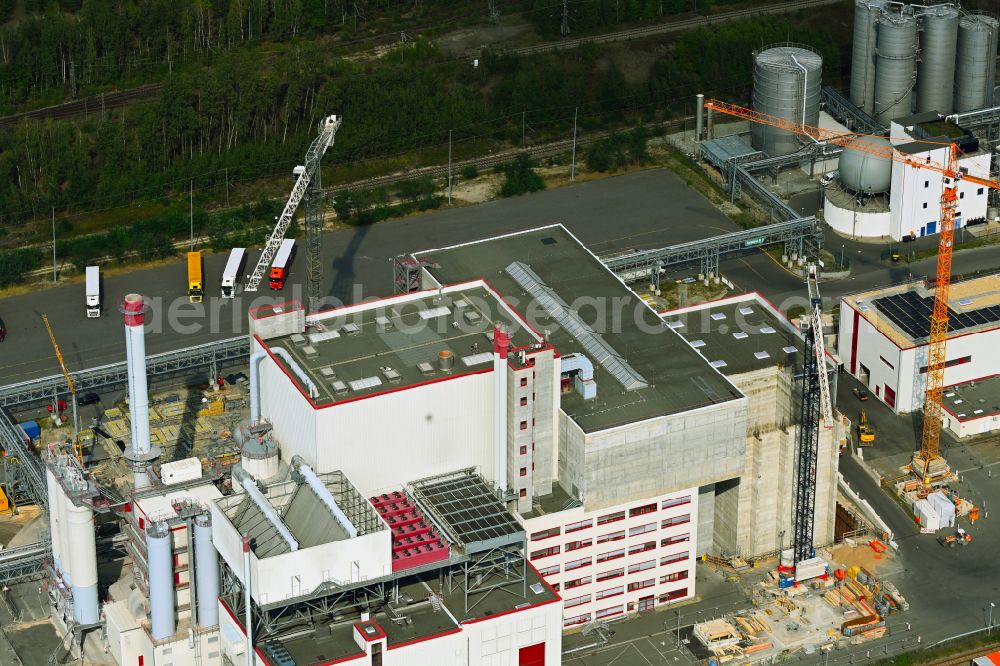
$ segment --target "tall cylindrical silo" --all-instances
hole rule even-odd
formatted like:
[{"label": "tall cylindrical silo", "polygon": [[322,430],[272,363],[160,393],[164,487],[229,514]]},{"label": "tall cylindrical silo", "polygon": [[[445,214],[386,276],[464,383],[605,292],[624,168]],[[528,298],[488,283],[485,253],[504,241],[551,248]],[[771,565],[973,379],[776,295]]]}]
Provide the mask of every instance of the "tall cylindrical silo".
[{"label": "tall cylindrical silo", "polygon": [[893,119],[912,114],[912,95],[916,74],[915,70],[917,51],[917,20],[912,14],[884,13],[878,19],[877,35],[874,117],[885,126]]},{"label": "tall cylindrical silo", "polygon": [[212,525],[210,515],[204,514],[196,517],[194,522],[196,595],[198,602],[197,617],[199,626],[206,628],[218,625],[219,570],[217,553],[212,541]]},{"label": "tall cylindrical silo", "polygon": [[92,508],[85,506],[78,506],[66,501],[66,508],[69,536],[66,556],[72,560],[72,591],[74,606],[74,617],[82,624],[93,624],[99,622],[99,606],[97,586],[98,578],[97,572],[95,530]]},{"label": "tall cylindrical silo", "polygon": [[[818,125],[822,71],[822,57],[814,51],[798,46],[775,46],[754,52],[754,83],[752,101],[755,110],[799,124],[814,126]],[[794,152],[800,148],[799,135],[767,125],[753,124],[751,128],[752,145],[755,149],[763,151],[772,156],[779,156]]]},{"label": "tall cylindrical silo", "polygon": [[70,531],[67,508],[70,502],[65,492],[58,484],[55,489],[55,493],[57,500],[56,514],[60,532],[61,550],[62,578],[65,585],[72,588],[72,575],[74,559],[72,555],[73,546]]},{"label": "tall cylindrical silo", "polygon": [[54,567],[59,576],[62,576],[63,564],[62,528],[60,524],[59,505],[61,491],[51,469],[46,468],[47,500],[47,510],[49,518],[50,536]]},{"label": "tall cylindrical silo", "polygon": [[151,523],[146,530],[148,576],[147,580],[150,599],[151,633],[154,640],[162,640],[174,635],[176,630],[172,543],[171,533],[165,523]]},{"label": "tall cylindrical silo", "polygon": [[887,0],[856,0],[855,4],[850,91],[850,99],[855,105],[869,113],[873,111],[876,66],[875,57],[877,19],[888,4]]},{"label": "tall cylindrical silo", "polygon": [[982,14],[969,14],[961,18],[958,32],[956,66],[956,76],[954,90],[954,112],[963,112],[977,109],[990,105],[993,89],[995,85],[998,28],[1000,24],[995,18]]},{"label": "tall cylindrical silo", "polygon": [[935,111],[947,116],[952,112],[954,92],[955,66],[959,21],[959,9],[951,5],[938,5],[926,8],[922,21],[923,27],[920,39],[921,60],[918,67],[916,111],[920,112]]}]

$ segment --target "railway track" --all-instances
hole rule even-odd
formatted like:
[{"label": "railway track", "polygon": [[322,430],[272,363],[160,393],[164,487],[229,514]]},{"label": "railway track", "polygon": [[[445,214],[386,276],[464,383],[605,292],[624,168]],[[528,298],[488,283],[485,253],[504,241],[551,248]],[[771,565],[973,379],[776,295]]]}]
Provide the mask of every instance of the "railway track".
[{"label": "railway track", "polygon": [[27,117],[34,120],[53,120],[68,119],[102,112],[123,107],[137,102],[144,101],[154,98],[158,95],[162,87],[163,83],[153,83],[136,88],[94,95],[65,103],[11,115],[0,117],[0,128],[11,127]]},{"label": "railway track", "polygon": [[1000,648],[1000,643],[995,643],[988,646],[982,646],[927,663],[926,666],[967,666],[974,659],[994,651]]}]

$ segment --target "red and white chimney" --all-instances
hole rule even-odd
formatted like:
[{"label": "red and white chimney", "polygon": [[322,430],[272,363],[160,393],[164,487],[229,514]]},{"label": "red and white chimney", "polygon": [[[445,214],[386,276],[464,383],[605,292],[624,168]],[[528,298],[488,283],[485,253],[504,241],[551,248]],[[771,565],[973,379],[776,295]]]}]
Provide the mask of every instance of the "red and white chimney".
[{"label": "red and white chimney", "polygon": [[120,308],[124,316],[126,335],[128,380],[131,434],[131,448],[124,453],[132,465],[136,490],[148,487],[150,482],[145,470],[149,462],[159,456],[159,449],[151,445],[150,436],[148,393],[146,371],[146,359],[144,339],[144,322],[146,305],[141,295],[132,293],[126,296]]},{"label": "red and white chimney", "polygon": [[502,491],[508,490],[507,463],[507,424],[508,420],[507,407],[508,403],[507,390],[507,380],[508,372],[507,361],[510,344],[510,336],[503,324],[497,324],[494,328],[494,420],[495,427],[494,436],[494,467],[496,483]]}]

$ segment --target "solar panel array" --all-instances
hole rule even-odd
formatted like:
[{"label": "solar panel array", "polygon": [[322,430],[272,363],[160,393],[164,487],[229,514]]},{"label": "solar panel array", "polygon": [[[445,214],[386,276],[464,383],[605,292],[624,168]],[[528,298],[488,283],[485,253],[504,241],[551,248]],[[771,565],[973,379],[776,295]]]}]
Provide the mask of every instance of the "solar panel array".
[{"label": "solar panel array", "polygon": [[598,334],[581,319],[558,294],[545,284],[539,276],[528,266],[520,262],[513,262],[504,269],[562,328],[581,344],[590,357],[598,363],[622,384],[626,390],[633,390],[649,387],[648,382],[633,368]]},{"label": "solar panel array", "polygon": [[[871,301],[882,315],[889,319],[914,340],[930,336],[930,318],[933,311],[934,297],[923,296],[911,291],[882,297]],[[1000,305],[996,305],[958,313],[949,307],[949,330],[955,331],[1000,321]]]}]

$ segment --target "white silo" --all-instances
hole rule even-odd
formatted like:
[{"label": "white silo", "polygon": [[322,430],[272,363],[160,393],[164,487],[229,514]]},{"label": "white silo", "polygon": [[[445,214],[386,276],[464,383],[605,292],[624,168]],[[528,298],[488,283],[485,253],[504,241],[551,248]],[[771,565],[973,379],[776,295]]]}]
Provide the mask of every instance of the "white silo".
[{"label": "white silo", "polygon": [[80,624],[93,624],[98,622],[100,618],[97,585],[98,581],[96,557],[96,546],[93,510],[85,505],[76,505],[66,501],[66,514],[68,526],[68,539],[70,546],[65,556],[71,560],[72,591],[74,606],[74,617]]},{"label": "white silo", "polygon": [[218,625],[219,566],[217,552],[212,541],[212,523],[210,514],[197,515],[194,522],[195,570],[196,596],[198,601],[197,612],[197,620],[200,627],[207,628]]},{"label": "white silo", "polygon": [[[805,47],[789,45],[781,45],[767,48],[754,53],[754,82],[752,102],[754,110],[790,121],[795,124],[814,126],[818,125],[823,60],[819,54]],[[752,147],[774,157],[795,152],[799,149],[802,139],[797,134],[768,125],[751,124]]]},{"label": "white silo", "polygon": [[162,640],[173,636],[176,632],[175,603],[172,542],[171,533],[167,525],[160,521],[149,525],[146,529],[147,555],[147,580],[149,595],[151,633],[154,640]]}]

